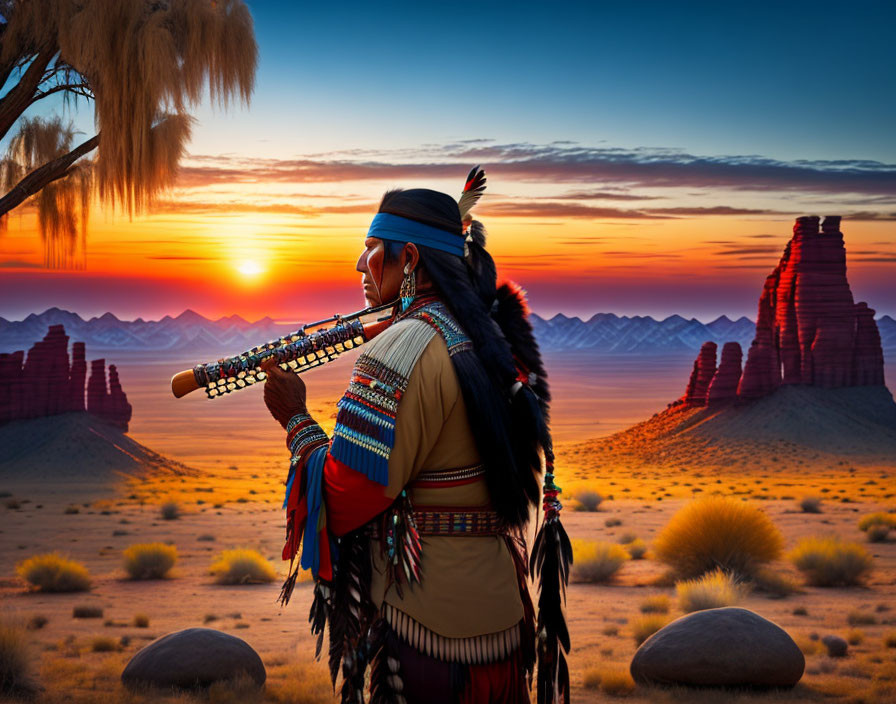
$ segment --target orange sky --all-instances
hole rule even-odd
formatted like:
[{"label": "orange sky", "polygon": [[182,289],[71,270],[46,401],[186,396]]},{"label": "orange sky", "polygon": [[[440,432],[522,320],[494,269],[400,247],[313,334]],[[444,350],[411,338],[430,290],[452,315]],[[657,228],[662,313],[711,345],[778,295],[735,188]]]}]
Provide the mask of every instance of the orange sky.
[{"label": "orange sky", "polygon": [[[430,187],[449,192],[459,191],[467,167],[458,163],[454,179],[414,172],[413,163],[394,178],[352,178],[352,172],[320,177],[279,173],[280,163],[243,164],[240,170],[225,172],[221,163],[209,158],[187,161],[178,188],[161,200],[152,213],[132,219],[95,206],[82,271],[43,271],[42,246],[33,209],[20,209],[10,219],[7,233],[0,237],[0,316],[16,319],[56,304],[90,316],[109,310],[123,318],[156,318],[191,308],[211,318],[236,313],[252,320],[268,315],[283,321],[298,321],[362,307],[354,264],[381,192],[397,185]],[[896,313],[896,298],[888,284],[896,257],[893,222],[860,212],[854,221],[847,216],[860,206],[854,199],[808,193],[759,193],[747,190],[646,185],[626,189],[587,181],[548,183],[508,175],[503,178],[500,164],[489,172],[489,188],[476,213],[489,230],[488,248],[498,263],[500,275],[520,282],[528,289],[534,311],[548,315],[559,311],[586,316],[598,312],[663,316],[674,313],[709,319],[721,314],[752,316],[764,276],[773,268],[789,238],[794,214],[843,213],[851,283],[856,299],[865,299],[881,313]]]}]

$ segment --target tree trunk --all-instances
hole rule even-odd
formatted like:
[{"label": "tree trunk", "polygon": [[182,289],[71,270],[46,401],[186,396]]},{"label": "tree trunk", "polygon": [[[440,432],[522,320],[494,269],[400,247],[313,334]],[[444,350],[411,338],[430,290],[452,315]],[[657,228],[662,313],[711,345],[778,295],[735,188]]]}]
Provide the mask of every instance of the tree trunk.
[{"label": "tree trunk", "polygon": [[44,72],[55,54],[53,51],[45,51],[36,55],[22,76],[17,85],[12,88],[0,101],[0,138],[4,137],[18,119],[30,104],[44,75]]},{"label": "tree trunk", "polygon": [[30,196],[36,193],[49,183],[65,176],[74,162],[97,147],[99,143],[100,135],[96,135],[67,154],[43,165],[27,175],[7,194],[0,199],[0,216],[4,215],[17,206]]}]

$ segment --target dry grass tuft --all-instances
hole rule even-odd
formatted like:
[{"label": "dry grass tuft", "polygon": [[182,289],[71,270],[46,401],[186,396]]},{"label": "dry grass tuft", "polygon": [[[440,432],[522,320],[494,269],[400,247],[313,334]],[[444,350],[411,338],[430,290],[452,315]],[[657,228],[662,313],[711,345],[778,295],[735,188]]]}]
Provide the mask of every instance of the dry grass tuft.
[{"label": "dry grass tuft", "polygon": [[693,580],[682,581],[676,584],[679,608],[686,613],[720,607],[731,606],[738,603],[745,597],[747,590],[744,585],[731,575],[721,570],[716,570]]},{"label": "dry grass tuft", "polygon": [[73,618],[102,618],[104,612],[102,608],[93,606],[84,605],[81,605],[73,607],[72,614]]},{"label": "dry grass tuft", "polygon": [[175,520],[179,518],[181,514],[179,505],[173,501],[169,501],[162,504],[160,508],[160,514],[162,519],[167,520]]},{"label": "dry grass tuft", "polygon": [[116,639],[106,636],[96,636],[91,641],[91,652],[113,652],[119,650],[119,643]]},{"label": "dry grass tuft", "polygon": [[807,496],[802,499],[799,504],[801,510],[805,513],[812,513],[816,514],[822,512],[821,508],[822,498],[811,496]]},{"label": "dry grass tuft", "polygon": [[602,495],[595,491],[587,489],[583,489],[575,493],[573,497],[577,503],[576,510],[588,512],[594,512],[598,511],[600,505],[604,499]]},{"label": "dry grass tuft", "polygon": [[641,538],[635,538],[634,540],[624,543],[623,545],[632,560],[636,560],[643,559],[647,551],[647,544]]},{"label": "dry grass tuft", "polygon": [[283,666],[272,666],[268,668],[268,678],[265,685],[265,694],[267,699],[278,704],[330,704],[334,701],[332,687],[325,668],[308,664],[292,664]]},{"label": "dry grass tuft", "polygon": [[30,697],[36,693],[37,687],[33,677],[31,655],[26,631],[19,624],[5,620],[0,620],[0,695],[14,697]]},{"label": "dry grass tuft", "polygon": [[276,570],[261,554],[254,550],[248,549],[223,550],[216,558],[211,567],[211,572],[215,577],[216,583],[229,585],[273,582],[277,576]]},{"label": "dry grass tuft", "polygon": [[896,529],[896,514],[883,512],[875,512],[877,513],[868,514],[861,517],[858,523],[859,530],[866,532],[873,526],[885,526],[890,529]]},{"label": "dry grass tuft", "polygon": [[751,582],[753,588],[765,592],[768,596],[776,598],[782,598],[791,595],[804,593],[801,587],[788,575],[779,571],[775,571],[769,568],[760,568],[752,578]]},{"label": "dry grass tuft", "polygon": [[124,567],[131,579],[139,580],[156,579],[163,579],[175,564],[178,558],[176,547],[162,543],[155,543],[135,544],[123,551]]},{"label": "dry grass tuft", "polygon": [[681,577],[695,577],[718,568],[745,577],[755,575],[761,565],[775,560],[780,556],[784,543],[781,532],[764,512],[744,502],[721,496],[710,496],[692,501],[675,514],[656,539],[654,549],[657,558],[673,567]]},{"label": "dry grass tuft", "polygon": [[39,591],[46,592],[67,592],[84,591],[90,589],[90,579],[88,571],[84,565],[75,561],[63,557],[59,554],[54,552],[30,557],[17,565],[16,571],[19,576]]},{"label": "dry grass tuft", "polygon": [[140,613],[134,615],[132,622],[132,626],[139,628],[148,628],[150,621],[149,617],[146,614]]},{"label": "dry grass tuft", "polygon": [[572,539],[573,552],[572,581],[588,583],[598,583],[608,581],[630,557],[624,548],[617,544],[604,541],[593,541],[577,539]]},{"label": "dry grass tuft", "polygon": [[656,614],[648,614],[632,620],[629,624],[632,630],[632,634],[637,645],[642,644],[645,640],[665,626],[668,622],[667,616]]},{"label": "dry grass tuft", "polygon": [[837,535],[827,537],[804,537],[788,555],[793,564],[804,574],[809,584],[816,586],[850,586],[860,584],[873,568],[873,558],[860,544],[842,541]]},{"label": "dry grass tuft", "polygon": [[872,613],[856,609],[852,609],[847,615],[847,623],[852,626],[863,625],[875,625],[877,622],[877,617]]},{"label": "dry grass tuft", "polygon": [[884,634],[884,646],[887,648],[896,648],[896,631],[892,631]]},{"label": "dry grass tuft", "polygon": [[671,601],[668,596],[664,594],[649,597],[639,606],[641,613],[659,613],[664,614],[668,613],[671,607]]}]

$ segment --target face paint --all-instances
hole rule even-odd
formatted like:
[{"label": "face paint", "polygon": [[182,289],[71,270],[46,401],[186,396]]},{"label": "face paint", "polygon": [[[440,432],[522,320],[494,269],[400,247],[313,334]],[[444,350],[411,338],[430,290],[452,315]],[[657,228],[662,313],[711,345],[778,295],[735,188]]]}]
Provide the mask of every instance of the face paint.
[{"label": "face paint", "polygon": [[379,305],[382,301],[381,291],[384,260],[384,247],[383,240],[376,238],[366,238],[365,243],[365,249],[361,254],[356,265],[356,270],[362,273],[362,284],[368,305],[372,306]]}]

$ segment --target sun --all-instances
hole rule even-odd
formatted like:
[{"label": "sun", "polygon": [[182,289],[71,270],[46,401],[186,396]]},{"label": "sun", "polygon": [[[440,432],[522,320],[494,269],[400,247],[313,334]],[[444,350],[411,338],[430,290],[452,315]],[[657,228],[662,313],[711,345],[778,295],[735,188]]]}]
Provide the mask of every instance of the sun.
[{"label": "sun", "polygon": [[254,278],[263,272],[263,267],[258,262],[250,260],[244,260],[236,266],[238,272],[246,278]]}]

